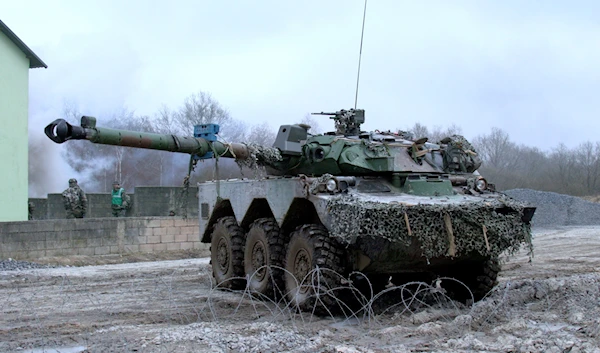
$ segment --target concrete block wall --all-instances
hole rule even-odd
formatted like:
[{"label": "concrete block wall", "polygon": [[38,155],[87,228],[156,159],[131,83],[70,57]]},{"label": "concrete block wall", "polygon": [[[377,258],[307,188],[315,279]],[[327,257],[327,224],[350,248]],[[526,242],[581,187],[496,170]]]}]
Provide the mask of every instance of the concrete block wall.
[{"label": "concrete block wall", "polygon": [[181,208],[187,202],[187,217],[196,217],[198,214],[198,199],[197,195],[198,191],[198,187],[189,187],[187,195],[182,195],[182,187],[135,187],[135,200],[132,211],[135,216],[168,216],[172,209],[177,215],[181,212]]},{"label": "concrete block wall", "polygon": [[63,199],[61,194],[48,194],[47,199],[47,219],[65,219],[65,211],[64,206]]},{"label": "concrete block wall", "polygon": [[49,218],[48,217],[48,200],[44,198],[29,198],[29,202],[32,202],[35,208],[32,213],[33,219],[40,220]]},{"label": "concrete block wall", "polygon": [[[112,217],[111,202],[111,195],[103,193],[85,193],[88,201],[88,209],[86,214],[86,218]],[[48,204],[47,209],[48,219],[62,219],[66,218],[62,194],[48,194]],[[133,208],[127,211],[126,216],[133,216]],[[135,199],[134,195],[130,194],[131,200],[135,206]]]},{"label": "concrete block wall", "polygon": [[[133,193],[127,193],[131,198],[133,204],[131,209],[127,210],[126,217],[151,216],[168,216],[172,209],[177,215],[181,215],[182,211],[181,207],[186,205],[187,217],[195,217],[198,213],[198,187],[190,187],[187,194],[187,198],[183,199],[181,187],[135,187]],[[36,209],[34,213],[34,219],[65,219],[65,213],[63,201],[61,193],[52,193],[48,195],[47,199],[32,198],[28,199],[36,204]],[[93,218],[112,217],[111,204],[111,195],[108,193],[86,193],[88,201],[88,210],[85,218]]]},{"label": "concrete block wall", "polygon": [[[88,209],[86,215],[87,218],[112,217],[112,212],[110,207],[111,199],[111,194],[100,194],[86,193],[85,195],[88,200]],[[65,219],[65,207],[63,202],[62,193],[60,194],[48,194],[48,199],[46,209],[47,218],[38,217],[33,219]],[[128,210],[127,213],[132,213],[132,210]],[[133,195],[130,195],[132,200],[134,200]]]},{"label": "concrete block wall", "polygon": [[18,222],[0,222],[0,259],[12,258],[19,260],[34,260],[43,257],[79,255],[98,255],[159,252],[166,251],[193,249],[209,250],[209,244],[200,243],[199,227],[197,218],[184,219],[177,217],[132,217],[126,218],[53,219]]},{"label": "concrete block wall", "polygon": [[[103,193],[87,193],[86,196],[88,200],[88,209],[86,217],[92,218],[107,217],[112,217],[111,200],[111,195]],[[129,195],[132,200],[133,202],[133,195]],[[131,209],[126,212],[131,214]]]}]

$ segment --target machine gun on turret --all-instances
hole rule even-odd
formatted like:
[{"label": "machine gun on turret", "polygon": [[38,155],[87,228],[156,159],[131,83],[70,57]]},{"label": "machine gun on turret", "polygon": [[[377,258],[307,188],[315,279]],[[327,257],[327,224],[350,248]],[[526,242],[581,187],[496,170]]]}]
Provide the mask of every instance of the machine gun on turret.
[{"label": "machine gun on turret", "polygon": [[336,134],[346,136],[358,136],[360,133],[360,126],[365,120],[365,113],[364,109],[352,109],[346,110],[342,109],[342,110],[330,113],[325,112],[315,113],[310,113],[313,115],[324,115],[328,116],[335,121]]}]

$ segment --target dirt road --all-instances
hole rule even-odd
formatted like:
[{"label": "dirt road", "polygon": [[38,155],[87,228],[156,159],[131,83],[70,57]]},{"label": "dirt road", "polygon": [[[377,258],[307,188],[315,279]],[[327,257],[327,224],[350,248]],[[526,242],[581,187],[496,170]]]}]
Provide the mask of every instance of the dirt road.
[{"label": "dirt road", "polygon": [[362,313],[356,318],[317,318],[254,300],[247,295],[211,290],[211,276],[207,258],[118,264],[110,265],[0,272],[0,352],[281,352],[285,351],[324,352],[600,352],[600,227],[578,227],[534,231],[534,257],[531,262],[523,252],[503,265],[499,286],[489,297],[473,306],[463,307],[440,301],[385,314]]}]

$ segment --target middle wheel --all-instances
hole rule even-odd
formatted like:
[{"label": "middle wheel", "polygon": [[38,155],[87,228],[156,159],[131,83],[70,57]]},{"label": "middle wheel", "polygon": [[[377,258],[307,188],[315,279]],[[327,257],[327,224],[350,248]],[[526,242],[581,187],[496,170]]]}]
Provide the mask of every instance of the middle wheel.
[{"label": "middle wheel", "polygon": [[[285,281],[288,300],[295,306],[304,311],[313,311],[319,314],[325,314],[340,309],[339,304],[345,299],[345,291],[340,289],[342,279],[346,274],[344,261],[345,250],[335,239],[329,236],[327,229],[320,225],[314,224],[306,224],[300,226],[291,234],[286,257],[285,268]],[[312,274],[318,268],[323,271]]]},{"label": "middle wheel", "polygon": [[247,286],[253,293],[274,298],[281,296],[284,291],[283,268],[284,264],[286,240],[282,234],[276,221],[272,218],[260,218],[253,222],[247,234],[244,255],[244,265],[245,273],[248,279]]}]

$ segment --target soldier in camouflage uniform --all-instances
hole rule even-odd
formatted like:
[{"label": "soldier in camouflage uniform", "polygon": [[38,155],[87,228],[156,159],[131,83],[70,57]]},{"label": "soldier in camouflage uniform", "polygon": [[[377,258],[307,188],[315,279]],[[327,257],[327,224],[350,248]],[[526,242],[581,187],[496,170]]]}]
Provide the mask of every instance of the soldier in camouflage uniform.
[{"label": "soldier in camouflage uniform", "polygon": [[29,201],[28,202],[28,220],[33,220],[33,213],[35,210],[35,204],[33,202]]},{"label": "soldier in camouflage uniform", "polygon": [[79,218],[84,218],[87,210],[87,200],[86,196],[84,192],[79,186],[76,179],[72,178],[73,179],[69,179],[69,187],[62,193],[66,215],[66,219]]},{"label": "soldier in camouflage uniform", "polygon": [[114,217],[126,217],[126,210],[130,208],[131,202],[129,195],[126,194],[124,188],[120,188],[120,182],[114,180],[113,185],[113,189],[111,193],[112,199],[111,203],[112,213]]}]

